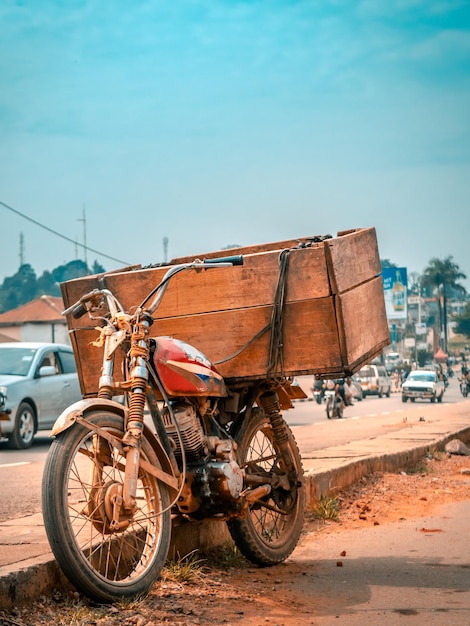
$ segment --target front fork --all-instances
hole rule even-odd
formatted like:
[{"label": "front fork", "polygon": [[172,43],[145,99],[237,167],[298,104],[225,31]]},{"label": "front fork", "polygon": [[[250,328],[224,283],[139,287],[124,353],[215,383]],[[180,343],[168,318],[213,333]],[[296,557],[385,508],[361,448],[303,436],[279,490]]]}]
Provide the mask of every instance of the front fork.
[{"label": "front fork", "polygon": [[[137,507],[136,498],[142,437],[144,426],[144,414],[148,381],[148,368],[149,348],[147,339],[151,318],[144,316],[132,329],[129,357],[129,379],[120,385],[120,389],[129,393],[129,410],[122,442],[126,460],[122,492],[122,496],[114,496],[120,501],[115,503],[121,505],[127,513],[132,513]],[[117,344],[113,333],[105,336],[103,363],[99,387],[98,397],[111,399],[117,389],[114,383],[114,360]],[[120,514],[117,510],[120,506],[115,506],[114,518]]]}]

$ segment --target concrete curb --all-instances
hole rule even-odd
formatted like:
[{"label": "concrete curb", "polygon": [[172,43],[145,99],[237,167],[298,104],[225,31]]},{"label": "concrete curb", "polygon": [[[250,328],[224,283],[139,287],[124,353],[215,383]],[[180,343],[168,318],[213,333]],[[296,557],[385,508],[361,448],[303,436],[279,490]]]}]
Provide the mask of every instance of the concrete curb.
[{"label": "concrete curb", "polygon": [[307,505],[317,500],[323,495],[332,495],[354,484],[365,476],[378,472],[394,472],[405,469],[417,464],[425,455],[439,450],[443,450],[446,444],[453,439],[459,439],[465,443],[470,442],[470,426],[453,433],[407,450],[399,452],[378,454],[347,462],[333,469],[317,472],[306,470],[305,483],[307,494]]},{"label": "concrete curb", "polygon": [[[443,448],[448,441],[457,438],[467,444],[470,440],[470,426],[459,428],[410,447],[383,454],[358,453],[363,442],[318,451],[317,458],[327,465],[331,465],[330,469],[317,469],[306,467],[305,474],[305,484],[307,500],[307,507],[324,495],[336,493],[359,481],[362,477],[377,472],[389,472],[407,468],[415,464],[428,453]],[[61,572],[50,551],[42,524],[41,513],[30,517],[12,521],[7,523],[11,529],[12,543],[26,546],[33,543],[36,548],[36,555],[19,560],[14,565],[0,568],[0,610],[10,610],[14,607],[36,600],[42,595],[49,595],[57,591],[66,593],[74,589]],[[196,549],[205,549],[219,545],[231,539],[224,523],[210,520],[204,522],[179,525],[174,526],[170,556],[184,555]],[[34,536],[26,534],[17,538],[12,536],[22,525],[30,529],[35,527]],[[311,458],[306,464],[311,464]]]}]

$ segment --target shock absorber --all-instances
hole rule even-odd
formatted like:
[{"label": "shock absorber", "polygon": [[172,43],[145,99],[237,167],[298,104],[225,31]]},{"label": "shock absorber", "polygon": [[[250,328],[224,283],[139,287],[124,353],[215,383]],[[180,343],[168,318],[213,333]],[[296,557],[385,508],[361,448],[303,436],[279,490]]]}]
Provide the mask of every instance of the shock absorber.
[{"label": "shock absorber", "polygon": [[144,422],[144,411],[148,381],[148,368],[147,363],[149,355],[149,350],[147,340],[148,327],[151,322],[144,313],[143,319],[135,323],[132,334],[130,352],[130,390],[129,413],[122,442],[126,458],[125,474],[123,488],[123,506],[126,511],[133,511],[136,506],[136,496],[138,477],[140,452]]},{"label": "shock absorber", "polygon": [[277,393],[273,391],[269,391],[262,394],[259,399],[261,405],[267,417],[269,418],[271,426],[273,430],[275,440],[285,458],[289,457],[285,454],[289,438],[285,422],[280,411],[279,399]]}]

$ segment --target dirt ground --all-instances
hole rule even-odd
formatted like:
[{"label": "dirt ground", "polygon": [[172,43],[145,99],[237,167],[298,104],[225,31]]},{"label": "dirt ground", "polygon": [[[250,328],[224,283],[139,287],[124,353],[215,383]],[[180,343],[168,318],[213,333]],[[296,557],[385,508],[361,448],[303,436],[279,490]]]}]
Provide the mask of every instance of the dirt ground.
[{"label": "dirt ground", "polygon": [[[258,569],[243,559],[233,547],[228,546],[210,555],[193,555],[193,563],[180,563],[166,569],[164,577],[155,584],[150,594],[144,599],[130,603],[114,605],[110,607],[94,606],[80,596],[63,598],[60,594],[42,599],[31,606],[17,609],[9,613],[0,613],[0,626],[86,625],[107,626],[155,626],[161,624],[180,626],[222,624],[229,626],[236,624],[287,626],[299,626],[299,609],[302,605],[302,586],[294,587],[292,580],[301,581],[306,572],[300,572],[301,564],[296,559],[296,552],[283,564],[270,568]],[[309,543],[314,544],[321,533],[334,533],[341,529],[351,530],[376,525],[387,525],[402,519],[416,519],[430,515],[436,506],[470,498],[470,457],[443,454],[431,459],[425,459],[417,466],[401,473],[374,474],[333,498],[324,499],[322,508],[313,508],[308,513],[299,547],[305,548]],[[273,606],[283,618],[274,620],[268,617]],[[336,566],[341,567],[346,554],[338,552]]]}]

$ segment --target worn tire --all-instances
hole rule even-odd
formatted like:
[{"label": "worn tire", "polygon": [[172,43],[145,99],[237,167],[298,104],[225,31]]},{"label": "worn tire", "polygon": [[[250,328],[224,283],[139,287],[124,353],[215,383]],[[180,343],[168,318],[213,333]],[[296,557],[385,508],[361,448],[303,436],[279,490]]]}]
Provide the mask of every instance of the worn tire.
[{"label": "worn tire", "polygon": [[[280,485],[273,488],[270,494],[251,505],[243,518],[230,520],[228,525],[232,538],[242,554],[252,562],[260,566],[270,566],[284,561],[292,552],[298,543],[304,520],[305,494],[303,483],[303,472],[300,454],[293,435],[286,423],[285,426],[288,438],[287,445],[293,471],[290,475],[283,465],[270,422],[261,409],[254,409],[249,419],[243,421],[234,436],[238,444],[237,456],[239,465],[246,470],[250,466],[250,471],[262,475],[277,475],[281,477]],[[280,486],[282,478],[287,478],[290,487],[289,491]],[[282,513],[273,510],[273,508],[285,511]]]},{"label": "worn tire", "polygon": [[[51,445],[44,469],[42,489],[42,504],[45,528],[53,552],[63,572],[77,589],[94,600],[105,603],[145,595],[160,574],[167,557],[171,536],[170,500],[167,486],[143,469],[138,470],[136,510],[128,514],[121,508],[119,522],[123,527],[114,531],[110,524],[113,512],[113,499],[122,495],[122,482],[126,461],[113,442],[77,423],[57,436]],[[96,411],[87,415],[87,420],[121,441],[123,434],[123,421],[120,416],[104,411]],[[143,436],[141,454],[152,466],[161,467],[151,444]]]}]

